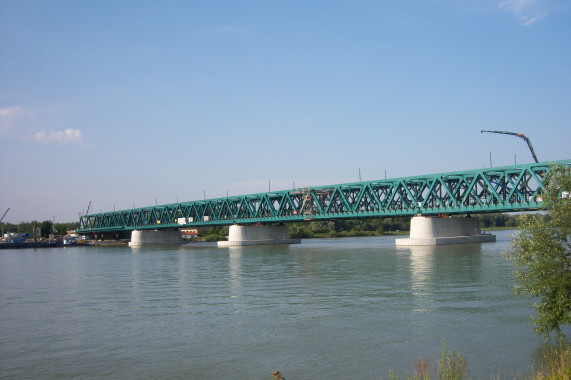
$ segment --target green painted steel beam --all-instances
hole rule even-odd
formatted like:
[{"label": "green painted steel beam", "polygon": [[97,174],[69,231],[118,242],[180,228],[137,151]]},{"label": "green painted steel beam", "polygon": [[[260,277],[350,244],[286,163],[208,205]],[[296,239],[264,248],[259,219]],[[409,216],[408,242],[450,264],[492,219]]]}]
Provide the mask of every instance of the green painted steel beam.
[{"label": "green painted steel beam", "polygon": [[539,210],[543,204],[539,196],[544,188],[543,182],[550,170],[550,164],[571,166],[571,159],[552,163],[538,163],[401,178],[304,188],[171,204],[86,215],[80,217],[78,233],[87,233],[141,229],[166,229],[238,224],[270,223],[315,220],[373,218],[399,216],[481,213]]}]

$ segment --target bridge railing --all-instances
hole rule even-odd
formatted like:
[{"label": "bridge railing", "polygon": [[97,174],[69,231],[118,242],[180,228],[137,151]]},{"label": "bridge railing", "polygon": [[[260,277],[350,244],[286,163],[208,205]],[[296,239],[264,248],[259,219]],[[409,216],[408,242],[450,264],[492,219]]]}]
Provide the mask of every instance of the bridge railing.
[{"label": "bridge railing", "polygon": [[[317,220],[424,215],[481,213],[537,210],[542,206],[541,193],[544,188],[543,182],[550,170],[550,163],[534,163],[520,165],[420,176],[305,188],[163,205],[80,216],[80,227],[78,231],[82,233],[142,229],[157,229],[220,225],[302,221],[307,220]],[[571,166],[571,160],[554,162],[554,164]]]}]

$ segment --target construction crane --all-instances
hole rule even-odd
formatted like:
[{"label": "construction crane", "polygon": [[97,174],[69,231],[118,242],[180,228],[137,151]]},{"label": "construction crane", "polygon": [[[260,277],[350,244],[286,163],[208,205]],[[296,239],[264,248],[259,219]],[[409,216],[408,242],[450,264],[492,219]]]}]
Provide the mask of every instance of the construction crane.
[{"label": "construction crane", "polygon": [[2,220],[3,220],[5,216],[8,212],[10,209],[11,208],[8,208],[3,215],[1,219],[0,217],[0,222],[2,222]]},{"label": "construction crane", "polygon": [[[3,215],[1,219],[0,217],[0,224],[4,218],[10,209],[11,208],[8,208]],[[4,234],[4,224],[2,224],[2,232],[1,230],[2,236],[0,238],[4,239],[3,238]]]},{"label": "construction crane", "polygon": [[529,138],[522,134],[513,132],[501,131],[497,131],[481,130],[481,133],[487,132],[490,133],[494,133],[512,135],[519,137],[525,140],[529,148],[536,163],[538,163],[538,160],[533,148],[533,147]]}]

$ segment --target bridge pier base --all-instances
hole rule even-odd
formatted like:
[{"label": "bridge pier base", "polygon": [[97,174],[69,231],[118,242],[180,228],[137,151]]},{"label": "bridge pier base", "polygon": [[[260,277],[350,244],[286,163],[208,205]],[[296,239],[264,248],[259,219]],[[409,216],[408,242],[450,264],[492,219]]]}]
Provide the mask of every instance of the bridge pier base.
[{"label": "bridge pier base", "polygon": [[169,245],[182,244],[182,235],[181,231],[177,230],[133,230],[131,234],[131,240],[129,243],[129,247],[135,247],[151,245]]},{"label": "bridge pier base", "polygon": [[299,239],[290,239],[289,227],[285,225],[270,226],[264,225],[250,226],[232,225],[229,229],[228,241],[221,241],[217,243],[219,247],[237,246],[256,245],[292,244],[298,244],[302,241]]},{"label": "bridge pier base", "polygon": [[420,245],[429,246],[451,244],[458,244],[488,242],[496,242],[496,236],[489,234],[481,234],[480,221],[478,217],[459,218],[449,218],[416,216],[411,219],[410,238],[406,239],[396,239],[396,246],[415,246]]}]

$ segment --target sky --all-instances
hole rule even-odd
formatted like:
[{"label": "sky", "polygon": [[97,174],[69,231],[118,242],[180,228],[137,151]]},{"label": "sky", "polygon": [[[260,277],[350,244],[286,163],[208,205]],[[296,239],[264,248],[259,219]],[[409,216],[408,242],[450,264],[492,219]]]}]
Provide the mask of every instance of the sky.
[{"label": "sky", "polygon": [[148,1],[0,0],[0,212],[10,209],[3,222],[40,221],[73,222],[89,208],[90,213],[261,192],[359,181],[420,175],[533,162],[525,141],[514,136],[480,133],[481,129],[511,131],[528,135],[540,161],[571,159],[571,2],[567,0],[457,0],[197,1]]}]

